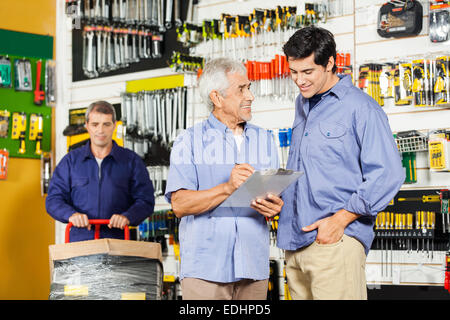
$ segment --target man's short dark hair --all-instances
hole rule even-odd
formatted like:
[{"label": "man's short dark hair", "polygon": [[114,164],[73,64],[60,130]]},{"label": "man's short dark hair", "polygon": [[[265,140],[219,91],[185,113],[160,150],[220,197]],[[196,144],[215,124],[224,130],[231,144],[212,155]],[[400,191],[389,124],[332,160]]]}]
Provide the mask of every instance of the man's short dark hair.
[{"label": "man's short dark hair", "polygon": [[[330,58],[332,55],[336,63],[336,45],[333,34],[329,31],[320,27],[308,26],[296,31],[282,48],[287,58],[300,59],[308,57],[312,54],[314,54],[314,63],[326,67]],[[331,72],[335,73],[337,68],[335,63]]]},{"label": "man's short dark hair", "polygon": [[92,112],[97,112],[105,114],[109,114],[112,115],[112,120],[114,124],[116,121],[116,113],[114,108],[109,102],[105,101],[97,101],[92,103],[91,103],[87,109],[85,115],[86,122],[88,122],[89,118],[89,114]]}]

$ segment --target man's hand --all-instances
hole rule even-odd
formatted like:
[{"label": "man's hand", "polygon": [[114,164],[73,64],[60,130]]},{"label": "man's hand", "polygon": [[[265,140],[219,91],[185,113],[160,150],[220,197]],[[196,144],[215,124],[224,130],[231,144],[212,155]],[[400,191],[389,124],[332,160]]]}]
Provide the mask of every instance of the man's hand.
[{"label": "man's hand", "polygon": [[130,222],[129,221],[125,216],[119,214],[115,214],[110,218],[110,222],[108,225],[109,228],[115,228],[124,229],[127,224],[128,226]]},{"label": "man's hand", "polygon": [[360,215],[350,212],[344,209],[341,209],[332,216],[319,220],[312,224],[301,229],[305,232],[309,232],[318,229],[316,238],[316,242],[320,244],[330,244],[338,242],[342,238],[344,231],[348,224],[357,219]]},{"label": "man's hand", "polygon": [[229,193],[231,194],[233,192],[254,173],[254,169],[251,165],[247,164],[236,164],[232,170],[229,180],[226,185]]},{"label": "man's hand", "polygon": [[279,197],[269,193],[266,199],[258,199],[253,201],[251,205],[251,209],[252,208],[258,212],[266,217],[270,218],[278,214],[281,210],[284,204],[283,200]]},{"label": "man's hand", "polygon": [[91,230],[91,225],[90,225],[88,216],[85,214],[80,213],[76,212],[69,218],[69,222],[71,222],[73,226],[81,228],[85,227],[89,230]]}]

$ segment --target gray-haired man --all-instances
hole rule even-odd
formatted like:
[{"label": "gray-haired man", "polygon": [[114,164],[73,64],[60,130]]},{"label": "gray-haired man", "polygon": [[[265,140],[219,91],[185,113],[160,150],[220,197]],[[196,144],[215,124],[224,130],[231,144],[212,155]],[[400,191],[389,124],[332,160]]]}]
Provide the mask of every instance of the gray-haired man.
[{"label": "gray-haired man", "polygon": [[266,299],[269,274],[269,236],[265,217],[272,217],[280,212],[283,202],[280,198],[272,195],[265,199],[259,199],[248,208],[222,208],[218,206],[248,178],[254,171],[269,168],[278,168],[277,150],[272,136],[268,131],[248,123],[251,119],[251,105],[254,99],[251,92],[246,70],[242,63],[225,58],[219,58],[207,63],[199,81],[200,94],[211,110],[208,119],[188,129],[176,139],[171,155],[170,167],[165,196],[172,205],[173,211],[181,220],[179,231],[180,244],[182,291],[183,299]]}]

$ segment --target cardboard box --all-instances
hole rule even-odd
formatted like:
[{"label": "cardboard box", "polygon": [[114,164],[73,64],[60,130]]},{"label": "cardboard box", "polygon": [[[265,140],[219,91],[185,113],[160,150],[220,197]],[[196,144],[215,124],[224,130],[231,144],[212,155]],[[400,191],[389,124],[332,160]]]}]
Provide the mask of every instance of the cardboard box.
[{"label": "cardboard box", "polygon": [[51,275],[51,287],[49,299],[53,300],[66,299],[109,299],[113,300],[120,299],[161,299],[163,275],[161,244],[157,243],[112,239],[93,240],[53,245],[49,246],[50,269]]}]

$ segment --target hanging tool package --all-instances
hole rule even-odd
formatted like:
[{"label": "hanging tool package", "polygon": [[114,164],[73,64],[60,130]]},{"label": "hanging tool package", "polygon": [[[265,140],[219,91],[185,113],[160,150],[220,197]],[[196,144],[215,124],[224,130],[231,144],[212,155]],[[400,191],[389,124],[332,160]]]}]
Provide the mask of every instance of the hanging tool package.
[{"label": "hanging tool package", "polygon": [[386,38],[394,37],[397,38],[417,35],[422,31],[423,8],[420,2],[415,0],[393,0],[382,5],[379,12],[377,31],[380,36]]}]

